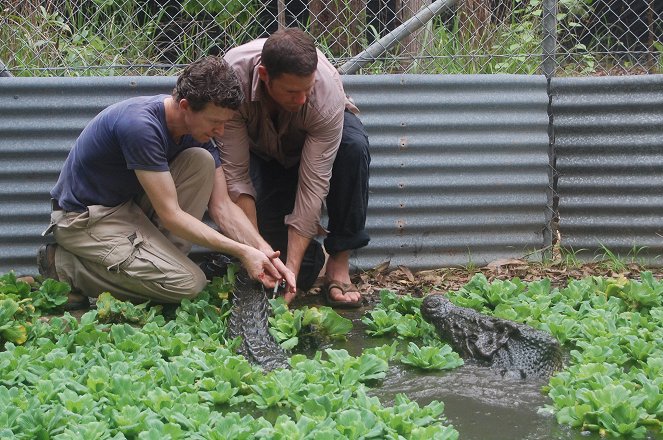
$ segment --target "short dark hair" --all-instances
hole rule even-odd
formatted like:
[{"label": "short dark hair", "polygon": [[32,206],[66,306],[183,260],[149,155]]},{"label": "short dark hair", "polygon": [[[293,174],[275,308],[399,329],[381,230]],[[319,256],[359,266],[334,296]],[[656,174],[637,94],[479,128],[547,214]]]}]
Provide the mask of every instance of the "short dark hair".
[{"label": "short dark hair", "polygon": [[266,68],[267,72],[271,78],[277,78],[283,74],[293,74],[299,76],[307,76],[312,74],[316,71],[317,67],[318,58],[314,39],[308,34],[298,28],[282,28],[270,35],[265,42],[261,54],[261,64]]},{"label": "short dark hair", "polygon": [[237,111],[244,99],[244,95],[234,70],[223,58],[216,56],[207,56],[192,63],[185,68],[178,77],[177,82],[172,94],[175,101],[179,103],[181,99],[187,99],[193,111],[199,111],[205,108],[206,104],[211,103],[217,106]]}]

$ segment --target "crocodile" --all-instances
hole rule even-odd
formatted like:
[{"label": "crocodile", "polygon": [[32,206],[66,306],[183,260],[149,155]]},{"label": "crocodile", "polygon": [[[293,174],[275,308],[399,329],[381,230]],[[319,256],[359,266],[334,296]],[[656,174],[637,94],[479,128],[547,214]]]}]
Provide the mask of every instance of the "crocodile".
[{"label": "crocodile", "polygon": [[472,359],[483,365],[496,369],[505,377],[526,379],[538,377],[543,378],[548,377],[562,367],[562,354],[559,342],[550,334],[523,324],[482,314],[472,309],[454,305],[451,301],[442,295],[435,294],[425,297],[421,306],[421,313],[424,319],[435,327],[438,335],[465,359]]},{"label": "crocodile", "polygon": [[[260,366],[265,370],[269,371],[279,368],[288,368],[289,353],[283,349],[269,332],[269,324],[268,319],[271,312],[271,307],[269,303],[262,283],[250,279],[245,270],[241,269],[235,276],[235,285],[230,297],[232,305],[230,316],[228,322],[228,338],[241,337],[241,343],[237,349],[238,353],[242,355],[250,362]],[[213,276],[222,276],[226,273],[228,265],[233,264],[235,261],[223,255],[216,254],[201,265],[201,267],[210,280]]]}]

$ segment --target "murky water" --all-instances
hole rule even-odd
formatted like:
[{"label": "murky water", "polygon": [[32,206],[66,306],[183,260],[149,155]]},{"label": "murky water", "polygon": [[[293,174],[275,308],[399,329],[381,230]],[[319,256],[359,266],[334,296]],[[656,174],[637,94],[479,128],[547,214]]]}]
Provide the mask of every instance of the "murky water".
[{"label": "murky water", "polygon": [[382,403],[389,404],[396,393],[403,393],[423,406],[433,400],[442,400],[445,404],[445,415],[449,421],[460,433],[462,439],[490,440],[517,439],[540,440],[589,438],[579,433],[559,426],[552,416],[539,413],[538,409],[548,403],[548,398],[540,392],[541,382],[521,381],[503,379],[488,369],[468,364],[449,372],[422,372],[402,366],[394,366],[380,388],[374,390],[373,394],[381,398]]},{"label": "murky water", "polygon": [[[397,363],[393,363],[387,376],[379,387],[372,390],[371,394],[377,396],[386,405],[392,404],[396,393],[403,393],[421,405],[425,405],[434,400],[442,401],[445,405],[444,415],[459,432],[462,440],[601,440],[598,434],[582,432],[558,424],[553,416],[541,411],[544,406],[551,403],[549,398],[541,392],[541,388],[548,380],[520,380],[503,378],[492,370],[467,362],[464,366],[447,372],[426,372]],[[343,348],[353,355],[359,355],[364,348],[391,343],[389,339],[371,337],[365,334],[365,326],[360,320],[363,312],[359,310],[337,311],[353,322],[353,330],[348,336],[348,340],[342,343],[334,343],[334,348]],[[663,440],[663,435],[651,434],[648,439]]]}]

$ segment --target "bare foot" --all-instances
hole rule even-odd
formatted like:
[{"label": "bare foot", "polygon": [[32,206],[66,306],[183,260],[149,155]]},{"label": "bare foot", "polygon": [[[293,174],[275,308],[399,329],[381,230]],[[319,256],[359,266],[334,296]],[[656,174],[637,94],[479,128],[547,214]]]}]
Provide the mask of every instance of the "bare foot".
[{"label": "bare foot", "polygon": [[345,285],[345,289],[334,286],[329,289],[329,299],[333,301],[355,303],[361,301],[361,294],[355,286],[349,287],[351,283],[349,272],[349,261],[350,251],[345,251],[329,256],[327,261],[325,277],[328,283],[334,282],[339,285]]}]

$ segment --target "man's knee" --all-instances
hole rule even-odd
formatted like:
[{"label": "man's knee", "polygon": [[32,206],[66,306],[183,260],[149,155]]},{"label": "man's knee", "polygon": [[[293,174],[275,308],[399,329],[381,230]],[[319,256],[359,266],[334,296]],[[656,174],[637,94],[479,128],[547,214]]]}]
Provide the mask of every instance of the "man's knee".
[{"label": "man's knee", "polygon": [[193,271],[190,267],[178,274],[172,273],[168,276],[168,282],[161,283],[160,290],[163,292],[157,295],[168,302],[177,303],[185,299],[194,300],[207,285],[207,280],[203,272],[200,268],[196,267]]},{"label": "man's knee", "polygon": [[360,141],[341,144],[337,156],[337,160],[339,163],[350,164],[355,164],[366,167],[370,164],[370,155],[367,142],[364,142]]},{"label": "man's knee", "polygon": [[182,159],[193,162],[200,162],[202,163],[211,161],[213,165],[214,159],[211,153],[207,149],[199,147],[192,147],[184,150],[179,153],[175,160]]},{"label": "man's knee", "polygon": [[369,142],[368,137],[359,119],[354,115],[346,113],[346,118],[343,130],[342,138],[337,157],[342,163],[353,163],[366,166],[370,165],[370,159]]},{"label": "man's knee", "polygon": [[206,287],[208,282],[205,275],[201,269],[197,268],[193,271],[192,271],[190,275],[190,279],[184,296],[189,299],[192,299],[198,296],[199,293]]},{"label": "man's knee", "polygon": [[357,184],[367,185],[371,158],[370,157],[368,142],[357,138],[357,142],[342,143],[338,151],[334,164],[332,172],[332,187],[340,183],[344,186],[350,183]]},{"label": "man's knee", "polygon": [[198,147],[192,147],[184,150],[178,154],[171,164],[171,166],[178,166],[186,170],[190,170],[206,175],[215,173],[216,166],[215,161],[211,153],[206,149]]}]

